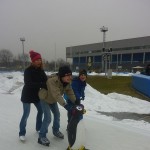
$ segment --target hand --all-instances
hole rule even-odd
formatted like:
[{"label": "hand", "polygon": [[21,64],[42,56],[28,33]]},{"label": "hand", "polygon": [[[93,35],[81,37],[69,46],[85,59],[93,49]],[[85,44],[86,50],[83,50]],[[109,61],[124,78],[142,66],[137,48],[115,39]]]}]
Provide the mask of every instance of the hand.
[{"label": "hand", "polygon": [[47,91],[47,85],[46,84],[42,84],[41,87],[42,88],[46,89]]},{"label": "hand", "polygon": [[75,104],[76,105],[80,105],[80,100],[76,99]]},{"label": "hand", "polygon": [[78,105],[83,108],[81,109],[84,109],[84,105],[82,104]]},{"label": "hand", "polygon": [[65,104],[64,107],[67,111],[71,111],[72,110],[72,106],[68,105],[70,104]]},{"label": "hand", "polygon": [[84,100],[84,97],[80,97],[80,100]]}]

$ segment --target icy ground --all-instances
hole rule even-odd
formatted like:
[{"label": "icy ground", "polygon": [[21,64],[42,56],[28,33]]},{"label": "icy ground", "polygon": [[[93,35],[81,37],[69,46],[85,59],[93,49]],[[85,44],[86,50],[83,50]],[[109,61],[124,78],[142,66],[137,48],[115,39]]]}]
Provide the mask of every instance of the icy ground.
[{"label": "icy ground", "polygon": [[[133,97],[128,96],[115,93],[111,93],[107,95],[102,94],[94,89],[89,85],[88,85],[85,92],[86,98],[83,103],[87,111],[84,117],[84,121],[86,133],[86,147],[92,150],[150,150],[150,124],[148,121],[144,121],[141,117],[142,117],[143,114],[148,115],[150,114],[150,103]],[[0,149],[3,150],[41,150],[45,149],[58,150],[65,150],[68,145],[66,127],[67,124],[66,111],[64,108],[60,106],[61,118],[61,126],[60,130],[65,134],[65,139],[61,140],[56,138],[52,135],[51,130],[52,124],[49,128],[49,132],[47,136],[51,142],[50,147],[45,147],[37,143],[38,134],[35,130],[35,123],[36,109],[32,104],[31,112],[28,120],[27,127],[27,132],[26,137],[27,139],[25,143],[20,142],[18,138],[19,125],[20,119],[22,115],[22,105],[20,101],[20,94],[22,89],[23,83],[23,74],[19,72],[12,72],[10,73],[0,73],[0,137]],[[131,115],[135,114],[141,118],[136,117],[132,118]]]}]

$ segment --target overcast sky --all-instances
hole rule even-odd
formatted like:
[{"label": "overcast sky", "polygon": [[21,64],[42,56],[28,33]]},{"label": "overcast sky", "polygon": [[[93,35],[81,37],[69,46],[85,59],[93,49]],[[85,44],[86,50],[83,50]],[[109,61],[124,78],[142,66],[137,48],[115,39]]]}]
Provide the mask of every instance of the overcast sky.
[{"label": "overcast sky", "polygon": [[28,53],[30,49],[34,49],[36,51],[41,53],[44,58],[50,61],[55,59],[55,51],[56,53],[56,58],[61,58],[65,59],[66,47],[80,45],[102,42],[103,40],[103,35],[100,31],[100,27],[104,26],[108,27],[108,31],[106,34],[106,41],[116,40],[130,38],[146,36],[150,36],[150,0],[0,0],[0,49],[8,49],[16,55],[19,53],[22,53],[22,46],[20,41],[20,37],[25,37],[25,53]]}]

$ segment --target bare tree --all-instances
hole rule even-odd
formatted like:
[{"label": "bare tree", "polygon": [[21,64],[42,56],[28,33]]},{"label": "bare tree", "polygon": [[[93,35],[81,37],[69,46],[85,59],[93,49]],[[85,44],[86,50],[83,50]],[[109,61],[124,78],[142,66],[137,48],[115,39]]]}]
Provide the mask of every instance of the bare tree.
[{"label": "bare tree", "polygon": [[58,60],[57,58],[57,61],[56,65],[57,63],[57,68],[59,68],[61,66],[66,65],[70,66],[70,64],[62,59],[63,58],[59,58]]},{"label": "bare tree", "polygon": [[25,61],[25,65],[26,67],[29,63],[29,58],[28,54],[25,53],[23,57],[23,54],[20,54],[18,55],[18,59],[21,65],[23,64],[23,61]]},{"label": "bare tree", "polygon": [[[63,58],[60,58],[56,60],[56,63],[54,60],[50,62],[46,61],[45,64],[46,62],[46,69],[50,71],[58,71],[59,67],[65,65],[71,66],[70,65],[70,64],[62,59]],[[56,66],[55,67],[55,65],[56,65]]]},{"label": "bare tree", "polygon": [[7,49],[4,49],[0,50],[0,60],[1,64],[5,67],[8,67],[13,60],[13,55],[11,51]]},{"label": "bare tree", "polygon": [[23,57],[23,54],[19,54],[18,57],[19,60],[23,62],[23,61],[28,62],[29,62],[29,58],[28,54],[25,53]]}]

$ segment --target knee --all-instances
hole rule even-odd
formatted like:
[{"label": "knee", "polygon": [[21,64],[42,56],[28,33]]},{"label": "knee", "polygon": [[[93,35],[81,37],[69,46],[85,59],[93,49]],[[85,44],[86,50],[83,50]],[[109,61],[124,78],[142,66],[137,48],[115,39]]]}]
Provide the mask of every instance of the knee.
[{"label": "knee", "polygon": [[58,111],[54,113],[54,117],[59,118],[60,118],[60,112]]},{"label": "knee", "polygon": [[42,109],[37,112],[42,115],[43,114],[43,110]]},{"label": "knee", "polygon": [[43,122],[47,122],[45,123],[50,124],[51,120],[51,116],[47,115],[45,116],[44,114],[44,117]]},{"label": "knee", "polygon": [[46,120],[47,124],[50,124],[51,122],[51,117],[48,117]]}]

